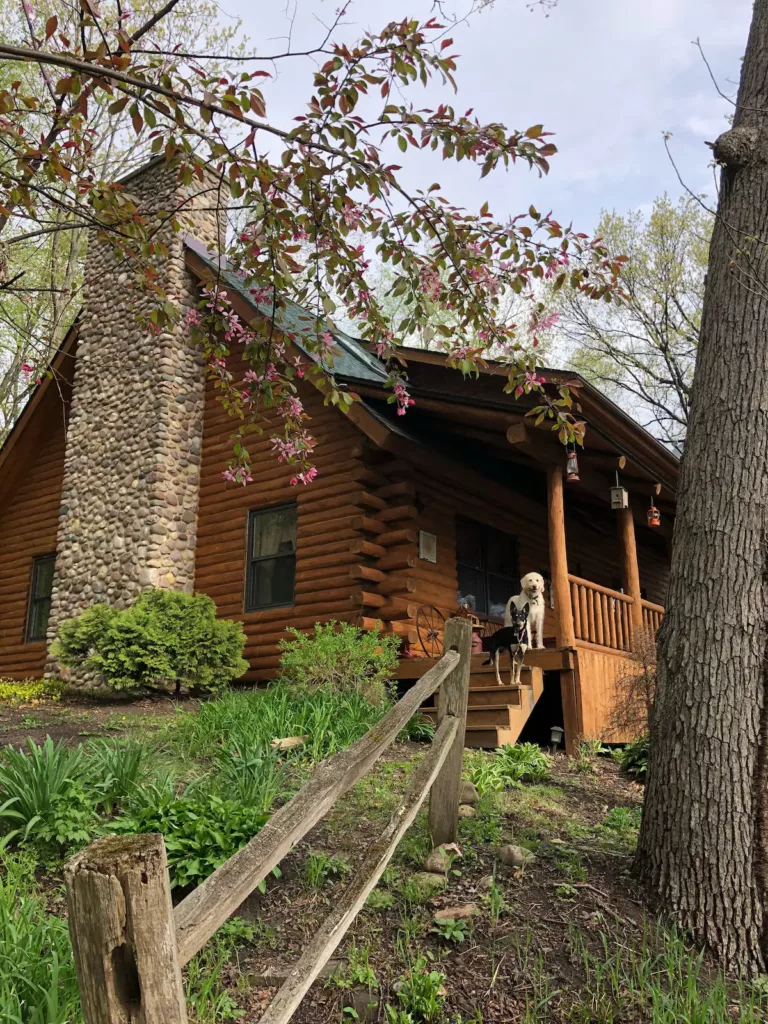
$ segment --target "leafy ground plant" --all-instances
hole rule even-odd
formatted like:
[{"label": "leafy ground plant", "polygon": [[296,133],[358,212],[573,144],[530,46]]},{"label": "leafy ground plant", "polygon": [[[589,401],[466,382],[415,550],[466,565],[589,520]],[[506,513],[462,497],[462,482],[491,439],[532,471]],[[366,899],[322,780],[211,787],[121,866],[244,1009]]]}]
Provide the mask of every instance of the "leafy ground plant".
[{"label": "leafy ground plant", "polygon": [[633,779],[644,784],[646,780],[648,760],[649,737],[647,733],[626,745],[621,752],[619,760],[621,770]]},{"label": "leafy ground plant", "polygon": [[488,755],[482,752],[474,752],[467,757],[467,775],[481,794],[500,791],[506,788],[518,786],[524,782],[538,783],[548,778],[550,770],[550,759],[535,743],[507,744],[497,749],[494,754]]},{"label": "leafy ground plant", "polygon": [[169,728],[167,738],[172,747],[184,757],[216,757],[225,745],[234,745],[263,756],[269,752],[273,740],[288,737],[305,737],[304,741],[289,755],[295,759],[317,761],[350,745],[378,721],[385,709],[373,705],[357,692],[336,695],[324,689],[296,696],[284,685],[274,685],[265,690],[228,691],[216,699],[202,703],[196,711],[179,713]]},{"label": "leafy ground plant", "polygon": [[469,926],[467,920],[457,919],[443,919],[435,923],[431,931],[445,941],[458,944],[464,942],[468,936],[469,932]]},{"label": "leafy ground plant", "polygon": [[181,888],[198,884],[251,839],[269,819],[269,815],[233,800],[225,800],[215,794],[177,797],[171,792],[162,792],[138,811],[109,822],[104,831],[122,834],[158,832],[164,834],[172,889]]},{"label": "leafy ground plant", "polygon": [[142,743],[131,740],[111,738],[106,740],[100,739],[90,744],[86,750],[85,770],[95,795],[95,803],[110,814],[128,798],[142,777],[148,754],[146,747]]},{"label": "leafy ground plant", "polygon": [[321,889],[330,878],[344,878],[351,870],[349,863],[345,858],[320,851],[310,851],[306,859],[305,870],[308,883],[313,889]]},{"label": "leafy ground plant", "polygon": [[7,746],[0,759],[0,828],[15,842],[30,840],[59,850],[88,840],[93,817],[93,809],[83,784],[85,769],[82,748],[68,749],[61,742],[55,745],[49,736],[41,746],[28,739],[26,752]]},{"label": "leafy ground plant", "polygon": [[15,706],[26,704],[35,704],[46,700],[55,701],[60,699],[65,685],[60,680],[30,679],[19,681],[7,679],[0,679],[0,704]]},{"label": "leafy ground plant", "polygon": [[228,966],[239,961],[238,952],[241,944],[252,942],[256,933],[254,927],[240,918],[232,918],[219,929],[210,941],[189,963],[186,969],[186,996],[188,1009],[192,1010],[195,1024],[211,1024],[238,1019],[243,1015],[230,991],[226,986],[223,974]]},{"label": "leafy ground plant", "polygon": [[419,957],[401,977],[396,985],[398,1004],[397,1008],[387,1006],[387,1022],[393,1021],[402,1024],[403,1019],[399,1014],[405,1013],[406,1019],[416,1024],[431,1024],[441,1019],[445,997],[445,986],[446,976],[441,972],[431,968],[429,955]]}]

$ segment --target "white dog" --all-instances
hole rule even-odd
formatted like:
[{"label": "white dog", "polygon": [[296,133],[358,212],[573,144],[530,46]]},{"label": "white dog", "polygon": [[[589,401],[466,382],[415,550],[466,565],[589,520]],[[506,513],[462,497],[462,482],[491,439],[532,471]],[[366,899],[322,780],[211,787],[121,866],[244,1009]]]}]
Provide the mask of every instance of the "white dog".
[{"label": "white dog", "polygon": [[544,648],[545,582],[541,574],[532,572],[525,575],[521,581],[521,593],[510,598],[505,608],[504,619],[504,626],[512,625],[511,607],[514,603],[515,608],[519,610],[528,604],[528,617],[527,630],[529,648]]}]

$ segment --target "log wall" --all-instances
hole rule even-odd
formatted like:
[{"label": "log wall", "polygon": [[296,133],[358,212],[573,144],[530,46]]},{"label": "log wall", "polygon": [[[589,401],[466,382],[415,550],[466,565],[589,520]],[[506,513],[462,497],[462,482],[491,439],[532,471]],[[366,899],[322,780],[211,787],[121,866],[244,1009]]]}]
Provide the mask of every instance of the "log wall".
[{"label": "log wall", "polygon": [[66,425],[71,389],[66,378],[51,382],[3,468],[0,484],[0,677],[19,679],[42,676],[46,657],[45,641],[25,643],[30,582],[34,557],[54,552],[56,548],[64,464]]},{"label": "log wall", "polygon": [[[277,462],[268,439],[280,421],[268,416],[263,422],[264,436],[255,435],[245,443],[251,454],[253,482],[244,487],[226,483],[221,476],[231,454],[231,435],[237,424],[221,406],[212,382],[207,385],[201,473],[195,577],[195,590],[214,598],[220,616],[242,621],[247,637],[244,655],[252,667],[244,678],[254,680],[273,678],[279,665],[279,640],[287,637],[286,626],[309,630],[318,620],[359,621],[366,617],[360,596],[366,585],[356,570],[372,563],[364,549],[390,526],[374,519],[381,503],[370,491],[381,481],[365,464],[366,439],[336,408],[324,407],[322,397],[312,384],[302,380],[299,394],[311,419],[307,427],[316,440],[317,479],[310,486],[290,486],[293,469]],[[294,501],[298,504],[295,600],[293,606],[244,613],[248,512]],[[231,368],[236,374],[247,369],[230,358]]]}]

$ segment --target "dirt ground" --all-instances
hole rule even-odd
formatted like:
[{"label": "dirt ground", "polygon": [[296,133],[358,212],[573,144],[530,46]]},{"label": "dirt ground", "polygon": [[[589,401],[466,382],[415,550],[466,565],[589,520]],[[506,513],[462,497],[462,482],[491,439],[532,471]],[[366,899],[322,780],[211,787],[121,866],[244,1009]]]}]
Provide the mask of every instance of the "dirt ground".
[{"label": "dirt ground", "polygon": [[[619,838],[602,825],[612,806],[639,807],[640,788],[622,778],[609,758],[595,759],[589,771],[575,770],[573,760],[559,757],[548,784],[510,790],[498,796],[501,813],[480,811],[476,818],[462,822],[459,842],[463,856],[455,861],[445,892],[414,900],[407,883],[428,847],[423,819],[406,835],[379,890],[385,894],[379,907],[365,906],[322,981],[315,983],[292,1020],[299,1024],[322,1024],[356,1018],[345,1006],[367,1019],[385,1021],[385,1003],[398,1006],[397,989],[411,964],[426,953],[430,969],[444,973],[445,1007],[437,1020],[500,1024],[504,1022],[573,1019],[564,1011],[580,1000],[584,974],[575,950],[581,939],[599,948],[606,930],[618,941],[636,947],[643,932],[644,910],[630,872],[634,834]],[[282,877],[262,896],[252,897],[242,914],[257,927],[256,945],[242,950],[239,969],[230,967],[230,982],[237,1005],[247,1008],[242,1021],[256,1024],[286,971],[295,962],[345,886],[344,878],[330,879],[317,890],[308,884],[307,857],[320,851],[346,859],[353,869],[388,816],[394,790],[403,788],[408,772],[405,747],[399,747],[380,775],[359,786],[282,864]],[[433,931],[437,911],[474,908],[464,941],[451,942]],[[536,857],[523,869],[506,868],[498,858],[503,843],[526,845]],[[505,905],[495,921],[489,901],[489,882],[492,875]],[[361,957],[371,968],[378,984],[369,988],[356,984]],[[614,1019],[589,1015],[586,1020]]]},{"label": "dirt ground", "polygon": [[165,698],[138,699],[114,697],[96,700],[86,697],[68,697],[55,701],[48,700],[16,707],[0,704],[0,746],[11,745],[18,747],[24,746],[29,738],[40,744],[49,734],[55,742],[76,743],[88,737],[113,734],[123,731],[138,718],[162,718],[176,713],[177,708],[188,706],[190,702],[183,697],[178,699]]}]

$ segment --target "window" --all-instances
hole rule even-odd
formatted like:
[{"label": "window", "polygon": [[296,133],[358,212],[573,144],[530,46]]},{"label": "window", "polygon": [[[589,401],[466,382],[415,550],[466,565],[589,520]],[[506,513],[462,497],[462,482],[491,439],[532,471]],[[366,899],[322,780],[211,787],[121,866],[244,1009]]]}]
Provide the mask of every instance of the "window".
[{"label": "window", "polygon": [[457,552],[458,600],[478,613],[501,618],[508,598],[519,591],[519,577],[517,539],[513,536],[463,517],[456,517]]},{"label": "window", "polygon": [[294,600],[296,557],[297,508],[295,503],[251,512],[249,516],[245,611],[292,605]]},{"label": "window", "polygon": [[52,589],[56,555],[53,553],[35,557],[33,563],[26,636],[27,642],[40,641],[45,640],[50,610]]}]

